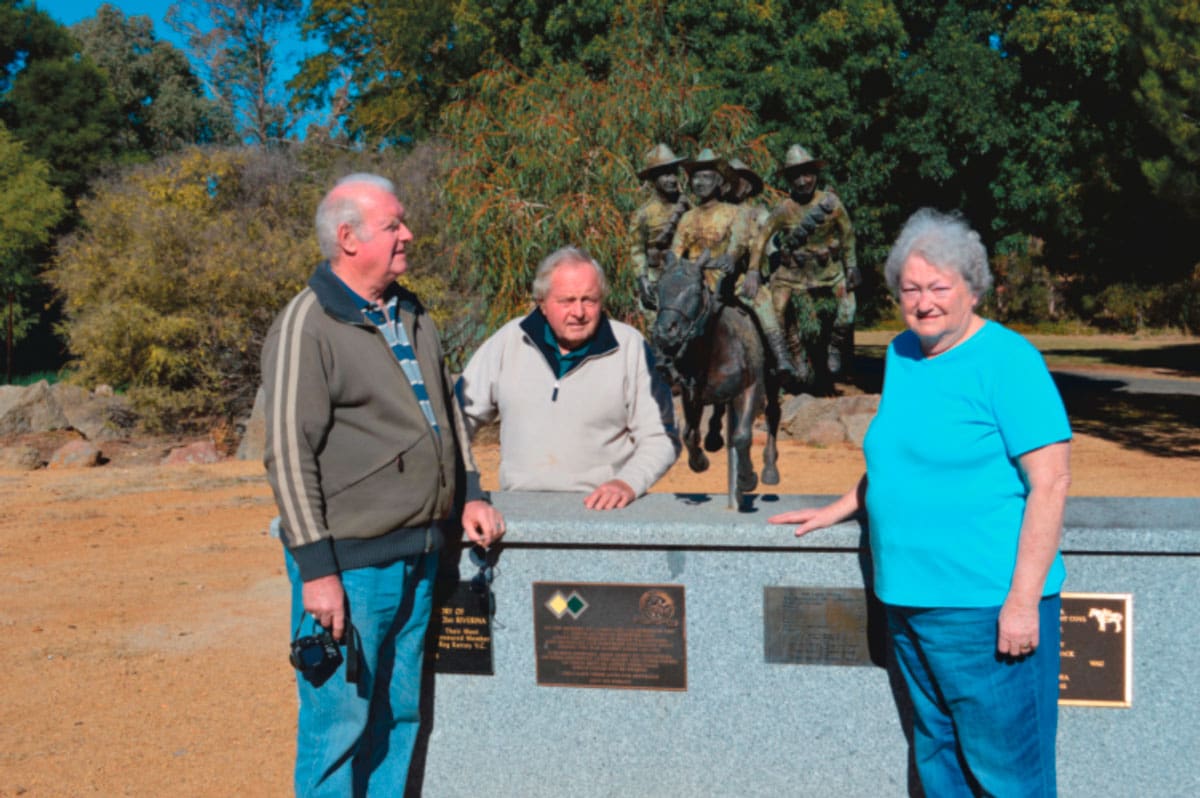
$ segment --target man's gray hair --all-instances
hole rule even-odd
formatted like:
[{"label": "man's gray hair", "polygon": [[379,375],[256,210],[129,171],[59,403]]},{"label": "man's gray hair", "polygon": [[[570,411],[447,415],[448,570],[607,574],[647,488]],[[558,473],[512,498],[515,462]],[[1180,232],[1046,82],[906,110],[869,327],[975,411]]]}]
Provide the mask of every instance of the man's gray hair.
[{"label": "man's gray hair", "polygon": [[606,297],[608,288],[606,279],[603,269],[586,250],[571,246],[566,246],[555,251],[543,259],[535,273],[532,285],[532,295],[536,303],[544,300],[549,291],[552,274],[558,266],[568,263],[580,263],[592,265],[597,275],[601,294],[601,302]]},{"label": "man's gray hair", "polygon": [[352,193],[336,190],[347,185],[355,184],[373,187],[395,195],[395,185],[388,179],[378,175],[369,173],[354,173],[339,179],[319,204],[315,217],[315,227],[321,253],[324,258],[332,260],[338,251],[338,230],[342,224],[349,224],[357,235],[362,233],[363,215],[357,197]]},{"label": "man's gray hair", "polygon": [[885,264],[885,280],[894,297],[899,297],[899,284],[903,267],[911,256],[917,255],[939,270],[957,272],[964,280],[973,295],[979,299],[991,288],[993,280],[988,263],[987,253],[980,237],[958,213],[943,213],[931,208],[922,208],[910,216],[892,247]]}]

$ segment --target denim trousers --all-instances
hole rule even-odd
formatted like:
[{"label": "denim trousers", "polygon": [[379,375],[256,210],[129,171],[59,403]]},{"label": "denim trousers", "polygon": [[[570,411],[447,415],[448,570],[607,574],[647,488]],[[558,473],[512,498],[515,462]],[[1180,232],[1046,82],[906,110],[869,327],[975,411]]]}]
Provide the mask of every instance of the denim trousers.
[{"label": "denim trousers", "polygon": [[1017,658],[1002,657],[996,652],[999,608],[917,608],[887,605],[888,626],[897,662],[914,707],[913,755],[925,794],[931,798],[966,796],[1056,796],[1055,748],[1057,721],[1061,599],[1057,595],[1043,598],[1039,607],[1039,644],[1033,655]]},{"label": "denim trousers", "polygon": [[[357,684],[347,683],[344,662],[334,674],[318,686],[298,674],[299,712],[294,786],[297,797],[402,796],[420,723],[419,706],[425,633],[430,619],[437,552],[402,558],[388,564],[348,570],[340,573],[351,621],[359,635],[361,656]],[[303,612],[300,575],[294,560],[285,548],[287,570],[292,589],[291,631],[307,635],[316,623]]]}]

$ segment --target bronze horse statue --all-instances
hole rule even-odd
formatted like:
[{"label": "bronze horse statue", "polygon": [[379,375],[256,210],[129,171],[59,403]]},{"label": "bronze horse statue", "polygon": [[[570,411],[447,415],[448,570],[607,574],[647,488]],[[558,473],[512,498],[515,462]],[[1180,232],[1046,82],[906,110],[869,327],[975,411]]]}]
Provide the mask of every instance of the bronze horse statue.
[{"label": "bronze horse statue", "polygon": [[765,408],[769,435],[763,454],[762,483],[769,485],[778,484],[776,437],[780,416],[778,387],[773,372],[767,369],[763,341],[751,314],[741,306],[722,303],[705,284],[704,269],[720,268],[720,259],[711,259],[706,252],[694,261],[668,256],[658,283],[658,315],[652,331],[652,341],[661,365],[681,391],[683,412],[683,438],[690,468],[697,473],[708,469],[709,461],[700,446],[700,429],[703,406],[712,406],[717,414],[724,405],[728,443],[730,508],[741,507],[743,495],[756,489],[758,482],[749,456],[756,416]]}]

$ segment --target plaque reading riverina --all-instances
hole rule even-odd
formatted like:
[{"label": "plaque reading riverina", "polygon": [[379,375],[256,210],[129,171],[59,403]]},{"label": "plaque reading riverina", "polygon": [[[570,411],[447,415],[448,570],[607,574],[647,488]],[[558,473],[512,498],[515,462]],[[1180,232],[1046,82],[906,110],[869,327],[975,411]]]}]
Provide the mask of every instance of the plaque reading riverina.
[{"label": "plaque reading riverina", "polygon": [[434,670],[438,673],[489,675],[494,674],[490,619],[486,600],[464,583],[460,583],[435,603],[434,616],[431,621],[432,638],[436,641],[433,653]]},{"label": "plaque reading riverina", "polygon": [[1130,707],[1132,703],[1132,594],[1063,593],[1060,619],[1061,635],[1060,651],[1059,704],[1066,705],[1109,707]]},{"label": "plaque reading riverina", "polygon": [[683,586],[593,583],[533,583],[533,604],[538,685],[686,691],[686,616]]}]

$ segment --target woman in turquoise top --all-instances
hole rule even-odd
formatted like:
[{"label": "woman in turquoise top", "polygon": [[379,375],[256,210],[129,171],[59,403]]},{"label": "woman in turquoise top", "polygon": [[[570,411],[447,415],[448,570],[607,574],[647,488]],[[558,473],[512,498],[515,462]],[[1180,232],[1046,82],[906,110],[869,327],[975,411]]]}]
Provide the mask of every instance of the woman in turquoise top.
[{"label": "woman in turquoise top", "polygon": [[775,515],[771,523],[797,524],[796,536],[839,522],[865,509],[869,521],[875,592],[886,608],[892,647],[914,705],[914,756],[924,790],[929,796],[992,795],[1048,796],[1056,793],[1054,756],[1057,714],[1060,590],[1065,574],[1058,544],[1069,481],[1069,426],[1062,401],[1039,352],[1021,336],[976,314],[976,305],[992,284],[985,250],[978,235],[960,218],[924,208],[909,219],[887,258],[885,276],[909,328],[888,346],[880,407],[864,441],[866,473],[854,488],[830,505]]}]

